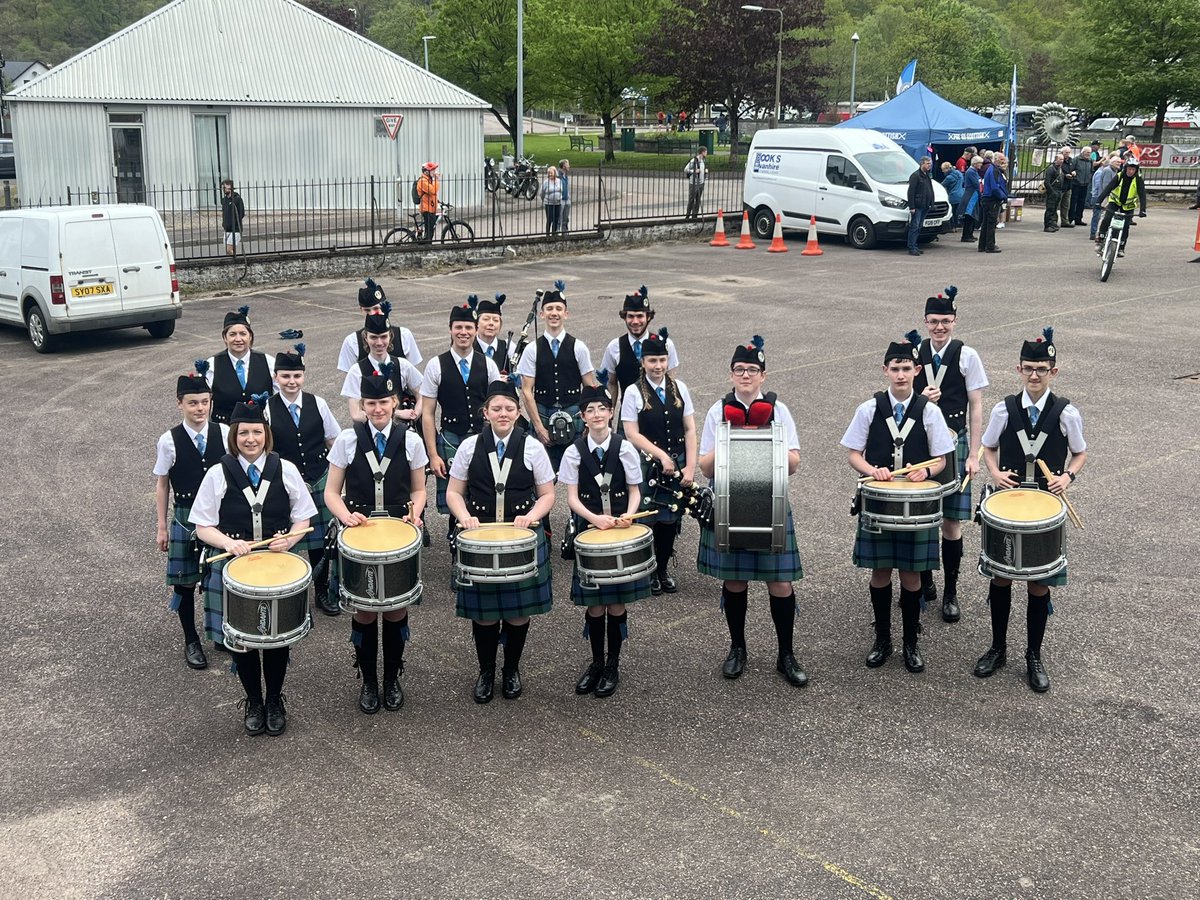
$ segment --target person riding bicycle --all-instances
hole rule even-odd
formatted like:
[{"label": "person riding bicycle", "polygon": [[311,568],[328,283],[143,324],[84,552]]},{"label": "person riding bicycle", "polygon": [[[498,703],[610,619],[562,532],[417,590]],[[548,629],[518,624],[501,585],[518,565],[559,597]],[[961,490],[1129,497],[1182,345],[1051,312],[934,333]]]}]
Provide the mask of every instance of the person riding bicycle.
[{"label": "person riding bicycle", "polygon": [[[1144,182],[1140,174],[1140,163],[1132,154],[1122,162],[1121,174],[1114,178],[1094,201],[1097,206],[1108,198],[1100,228],[1096,254],[1102,255],[1107,233],[1114,214],[1118,209],[1130,215],[1140,203],[1139,217],[1146,217],[1146,194]],[[1123,257],[1130,229],[1126,227],[1121,230],[1118,256]]]},{"label": "person riding bicycle", "polygon": [[424,233],[421,239],[425,242],[432,242],[438,214],[438,195],[440,184],[437,174],[438,164],[434,162],[426,162],[422,168],[422,173],[416,183],[416,191],[419,197],[419,209],[423,217]]}]

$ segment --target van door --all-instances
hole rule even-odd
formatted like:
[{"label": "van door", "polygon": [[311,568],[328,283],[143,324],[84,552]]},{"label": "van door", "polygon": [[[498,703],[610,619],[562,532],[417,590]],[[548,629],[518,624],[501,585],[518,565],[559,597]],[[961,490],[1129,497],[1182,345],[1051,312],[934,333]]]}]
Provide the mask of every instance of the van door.
[{"label": "van door", "polygon": [[111,220],[112,235],[115,242],[122,307],[125,312],[164,307],[172,302],[171,279],[165,238],[154,215],[148,214],[127,217],[115,215]]},{"label": "van door", "polygon": [[874,192],[863,174],[852,160],[840,154],[828,153],[817,189],[817,221],[844,231],[848,224],[851,209],[862,200],[874,200]]},{"label": "van door", "polygon": [[21,278],[21,253],[22,219],[17,217],[1,217],[0,222],[0,319],[13,324],[20,323],[19,303]]},{"label": "van door", "polygon": [[110,221],[103,213],[94,213],[88,218],[63,222],[60,252],[68,315],[73,317],[109,314],[120,312],[122,307],[119,285],[117,260]]}]

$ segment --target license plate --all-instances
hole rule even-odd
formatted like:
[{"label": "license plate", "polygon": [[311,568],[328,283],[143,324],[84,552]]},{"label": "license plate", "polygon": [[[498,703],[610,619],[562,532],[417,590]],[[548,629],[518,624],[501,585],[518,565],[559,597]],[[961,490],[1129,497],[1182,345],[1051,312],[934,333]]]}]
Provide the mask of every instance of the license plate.
[{"label": "license plate", "polygon": [[72,287],[71,292],[72,297],[79,298],[112,294],[114,289],[112,284],[104,283],[106,284],[86,285]]}]

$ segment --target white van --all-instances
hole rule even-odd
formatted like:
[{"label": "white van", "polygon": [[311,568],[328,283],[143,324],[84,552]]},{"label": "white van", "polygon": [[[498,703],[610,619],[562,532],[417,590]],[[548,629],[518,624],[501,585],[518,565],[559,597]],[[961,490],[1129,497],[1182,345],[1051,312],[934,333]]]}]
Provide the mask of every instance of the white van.
[{"label": "white van", "polygon": [[[783,229],[807,230],[814,215],[818,233],[844,236],[852,246],[867,250],[881,241],[904,241],[909,219],[906,202],[908,177],[919,165],[898,144],[875,130],[851,128],[786,128],[757,131],[750,146],[744,181],[744,208],[750,212],[754,234],[762,240],[772,237],[776,215],[781,213]],[[934,179],[935,202],[926,215],[921,234],[922,242],[937,234],[950,213],[946,190]]]},{"label": "white van", "polygon": [[55,349],[58,335],[69,332],[144,326],[154,338],[169,338],[182,311],[174,258],[162,220],[156,210],[145,205],[123,204],[107,206],[59,206],[0,212],[0,322],[25,327],[36,350],[46,353]]}]

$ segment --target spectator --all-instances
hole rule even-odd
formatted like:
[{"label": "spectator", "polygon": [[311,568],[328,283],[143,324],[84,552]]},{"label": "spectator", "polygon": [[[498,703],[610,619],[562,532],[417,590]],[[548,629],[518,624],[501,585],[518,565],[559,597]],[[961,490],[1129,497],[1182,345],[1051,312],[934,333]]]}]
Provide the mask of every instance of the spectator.
[{"label": "spectator", "polygon": [[935,196],[930,173],[932,168],[932,159],[927,156],[921,158],[919,168],[910,175],[908,183],[907,200],[910,213],[907,242],[909,256],[919,256],[924,252],[918,249],[918,239],[928,208],[933,204]]},{"label": "spectator", "polygon": [[982,193],[983,212],[979,238],[978,252],[998,253],[1002,251],[995,244],[995,233],[1001,207],[1008,199],[1006,174],[1007,160],[1002,152],[993,154],[993,165],[989,166],[983,180]]},{"label": "spectator", "polygon": [[1135,159],[1140,159],[1141,148],[1136,143],[1136,138],[1132,135],[1128,135],[1119,142],[1118,153],[1123,161],[1128,155],[1133,155]]},{"label": "spectator", "polygon": [[657,118],[659,130],[665,131],[666,116],[664,112],[660,110],[657,115]]},{"label": "spectator", "polygon": [[1081,148],[1074,161],[1075,171],[1070,185],[1071,197],[1069,220],[1074,226],[1085,226],[1084,215],[1086,207],[1093,169],[1090,150],[1086,148]]},{"label": "spectator", "polygon": [[1074,179],[1075,169],[1075,159],[1072,147],[1062,148],[1060,155],[1063,178],[1063,191],[1059,199],[1059,225],[1063,228],[1075,228],[1070,215],[1070,210],[1072,199],[1070,187]]},{"label": "spectator", "polygon": [[695,219],[699,217],[700,204],[706,181],[706,167],[707,147],[701,146],[696,154],[685,167],[684,171],[689,183],[688,201],[686,217],[690,219]]},{"label": "spectator", "polygon": [[719,133],[723,135],[727,128],[728,120],[724,112],[721,112],[718,116],[715,122],[716,127]]},{"label": "spectator", "polygon": [[666,116],[666,121],[667,131],[674,131],[673,122],[673,116],[670,112]]},{"label": "spectator", "polygon": [[437,219],[438,207],[438,195],[440,187],[440,181],[437,175],[438,164],[434,162],[428,162],[422,166],[422,172],[417,181],[416,188],[419,200],[418,208],[422,215],[424,231],[422,238],[423,242],[429,243],[433,241]]},{"label": "spectator", "polygon": [[981,179],[986,177],[988,169],[992,166],[994,157],[994,151],[986,150],[982,152],[983,161],[981,171]]},{"label": "spectator", "polygon": [[975,241],[974,230],[981,217],[981,173],[983,162],[983,157],[977,155],[973,157],[970,165],[964,174],[964,189],[960,212],[962,227],[961,242],[971,242]]},{"label": "spectator", "polygon": [[559,163],[559,179],[562,190],[562,196],[560,216],[560,232],[564,235],[569,233],[571,201],[570,192],[570,160],[563,158]]},{"label": "spectator", "polygon": [[1044,172],[1042,181],[1045,195],[1044,232],[1049,233],[1055,232],[1060,229],[1057,223],[1057,216],[1061,199],[1065,186],[1065,177],[1063,171],[1063,158],[1061,154],[1056,154]]},{"label": "spectator", "polygon": [[549,166],[546,171],[546,177],[541,186],[541,195],[546,213],[546,235],[557,234],[559,230],[562,199],[562,186],[559,180],[557,167]]},{"label": "spectator", "polygon": [[943,175],[942,184],[947,193],[951,211],[951,215],[944,230],[949,231],[954,231],[958,229],[960,222],[958,211],[964,192],[964,175],[949,162],[943,162],[941,166]]},{"label": "spectator", "polygon": [[688,114],[686,110],[680,110],[678,115],[679,129],[680,132],[686,132],[688,129]]},{"label": "spectator", "polygon": [[226,179],[221,182],[222,196],[221,200],[225,250],[227,255],[234,256],[241,241],[241,230],[245,215],[245,209],[243,201],[239,194],[235,191],[232,180]]},{"label": "spectator", "polygon": [[1090,224],[1090,236],[1093,242],[1098,241],[1098,228],[1102,212],[1103,204],[1096,199],[1106,192],[1111,181],[1115,178],[1121,162],[1121,156],[1114,154],[1104,163],[1099,164],[1092,178],[1091,189],[1092,216]]},{"label": "spectator", "polygon": [[977,149],[973,146],[967,146],[964,150],[960,158],[956,161],[955,166],[959,172],[965,175],[967,168],[969,168],[972,160],[977,153]]},{"label": "spectator", "polygon": [[1094,167],[1100,164],[1104,159],[1104,155],[1101,151],[1101,142],[1098,140],[1093,140],[1090,145],[1090,152],[1089,157]]}]

